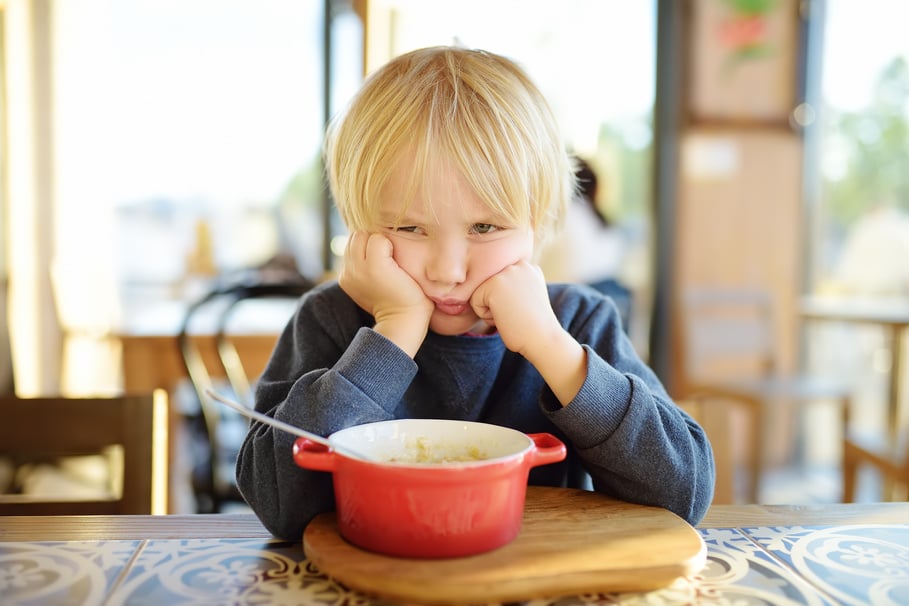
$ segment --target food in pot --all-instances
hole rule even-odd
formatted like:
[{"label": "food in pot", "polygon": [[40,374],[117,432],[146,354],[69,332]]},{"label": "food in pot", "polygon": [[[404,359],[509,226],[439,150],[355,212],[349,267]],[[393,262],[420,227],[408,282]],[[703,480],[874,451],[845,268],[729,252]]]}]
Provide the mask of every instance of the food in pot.
[{"label": "food in pot", "polygon": [[404,454],[388,458],[385,462],[396,463],[421,464],[434,464],[460,462],[480,461],[489,458],[485,451],[481,450],[478,446],[458,444],[447,447],[443,445],[433,445],[428,437],[420,437],[407,445]]}]

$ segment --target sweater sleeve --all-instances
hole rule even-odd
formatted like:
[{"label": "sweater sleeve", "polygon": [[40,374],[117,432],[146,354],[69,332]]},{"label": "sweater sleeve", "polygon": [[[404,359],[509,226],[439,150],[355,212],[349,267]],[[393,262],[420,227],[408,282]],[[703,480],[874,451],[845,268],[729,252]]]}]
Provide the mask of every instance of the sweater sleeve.
[{"label": "sweater sleeve", "polygon": [[[317,434],[327,436],[344,427],[392,418],[393,408],[416,374],[416,365],[405,353],[370,328],[358,326],[348,318],[337,318],[337,308],[320,304],[318,300],[303,304],[280,337],[256,389],[255,406],[259,411]],[[236,468],[238,486],[245,500],[272,535],[289,540],[299,540],[306,525],[317,514],[335,509],[331,473],[301,469],[292,459],[293,435],[253,422],[241,447]],[[353,334],[347,347],[341,349],[345,330]]]},{"label": "sweater sleeve", "polygon": [[587,355],[587,378],[573,401],[564,407],[542,402],[547,415],[562,430],[578,452],[592,478],[595,489],[624,500],[667,508],[694,525],[701,520],[712,500],[715,478],[713,452],[703,429],[686,413],[674,403],[652,370],[638,357],[624,332],[618,327],[617,312],[607,300],[603,299],[588,313],[579,310],[567,327],[585,347]]}]

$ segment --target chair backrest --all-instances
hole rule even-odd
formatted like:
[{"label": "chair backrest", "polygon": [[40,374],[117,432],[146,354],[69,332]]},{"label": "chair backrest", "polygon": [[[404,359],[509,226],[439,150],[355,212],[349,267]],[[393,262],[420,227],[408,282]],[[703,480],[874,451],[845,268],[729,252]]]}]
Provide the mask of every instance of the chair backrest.
[{"label": "chair backrest", "polygon": [[709,288],[687,290],[681,300],[682,326],[682,367],[687,380],[698,381],[751,376],[768,375],[776,370],[773,307],[769,293],[757,290]]},{"label": "chair backrest", "polygon": [[105,490],[88,498],[68,494],[36,495],[8,493],[0,495],[0,515],[88,515],[164,513],[167,486],[166,467],[167,395],[162,389],[152,394],[106,397],[78,398],[52,397],[32,398],[0,397],[0,456],[18,466],[39,462],[57,462],[68,457],[103,454],[110,465]]},{"label": "chair backrest", "polygon": [[[185,313],[178,337],[178,342],[188,375],[200,400],[205,402],[204,390],[211,386],[212,369],[206,368],[204,358],[190,338],[193,322],[198,315],[214,313],[214,330],[221,368],[217,369],[219,374],[223,370],[230,383],[236,397],[245,401],[249,395],[251,381],[244,371],[238,355],[230,340],[230,323],[239,308],[246,302],[283,299],[295,301],[313,287],[312,283],[304,281],[289,281],[291,282],[238,284],[215,288],[190,306]],[[283,322],[290,317],[277,316],[277,324],[271,323],[272,327],[283,328]]]}]

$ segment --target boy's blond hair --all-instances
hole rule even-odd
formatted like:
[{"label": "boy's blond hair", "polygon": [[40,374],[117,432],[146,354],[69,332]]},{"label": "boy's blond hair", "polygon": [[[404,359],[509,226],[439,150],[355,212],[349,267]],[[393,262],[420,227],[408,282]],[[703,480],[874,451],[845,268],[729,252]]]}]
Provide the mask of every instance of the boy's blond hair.
[{"label": "boy's blond hair", "polygon": [[410,198],[402,201],[402,214],[436,159],[452,161],[481,200],[498,215],[520,226],[531,226],[540,244],[560,221],[575,187],[572,167],[549,104],[524,71],[510,59],[488,52],[449,47],[433,47],[413,51],[395,58],[369,77],[344,114],[336,117],[329,128],[325,146],[325,161],[334,200],[349,230],[369,229],[377,223],[381,191],[400,160],[413,163]]}]

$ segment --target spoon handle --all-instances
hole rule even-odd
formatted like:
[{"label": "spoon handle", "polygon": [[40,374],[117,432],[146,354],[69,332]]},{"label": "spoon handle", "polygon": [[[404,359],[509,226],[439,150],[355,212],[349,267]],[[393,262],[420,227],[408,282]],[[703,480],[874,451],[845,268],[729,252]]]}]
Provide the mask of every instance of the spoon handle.
[{"label": "spoon handle", "polygon": [[326,446],[333,447],[326,438],[273,418],[258,412],[242,404],[221,395],[209,388],[205,392],[211,398],[224,404],[250,419],[255,420],[300,437],[304,437]]},{"label": "spoon handle", "polygon": [[312,441],[326,446],[336,452],[351,458],[367,461],[374,460],[370,457],[345,446],[340,448],[336,445],[329,442],[327,438],[307,431],[258,412],[242,404],[217,393],[210,388],[206,388],[205,392],[211,398],[228,406],[248,418],[252,419],[294,435],[306,438]]}]

